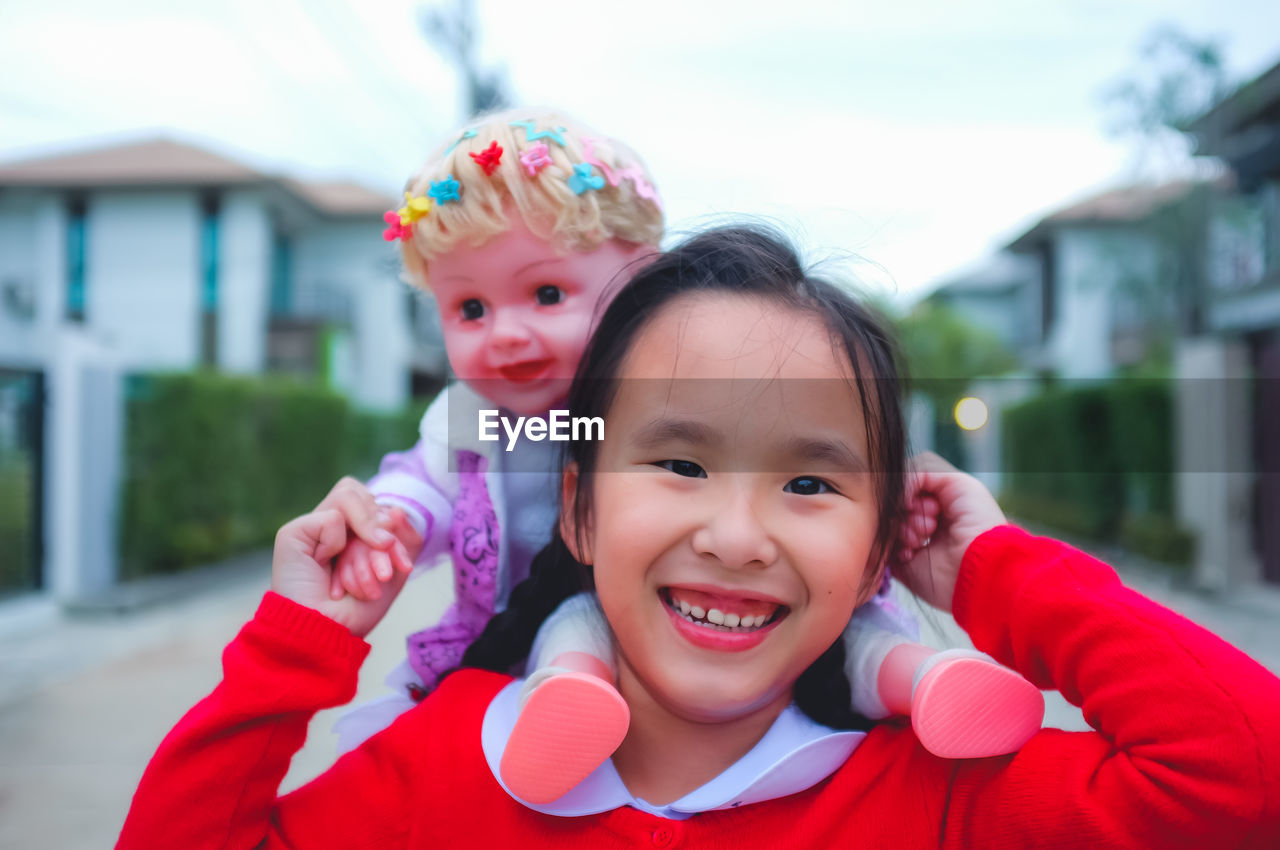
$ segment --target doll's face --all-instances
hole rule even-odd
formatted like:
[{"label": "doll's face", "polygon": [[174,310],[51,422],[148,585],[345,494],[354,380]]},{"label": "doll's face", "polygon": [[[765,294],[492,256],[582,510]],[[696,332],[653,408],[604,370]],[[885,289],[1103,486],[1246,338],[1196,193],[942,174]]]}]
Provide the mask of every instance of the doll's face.
[{"label": "doll's face", "polygon": [[587,342],[604,295],[620,270],[651,249],[612,239],[593,252],[558,252],[551,244],[530,232],[519,213],[509,212],[510,230],[477,247],[461,244],[430,262],[430,284],[438,302],[446,348],[453,371],[479,394],[503,408],[521,415],[542,414],[564,399]]},{"label": "doll's face", "polygon": [[[618,392],[605,418],[605,435],[592,483],[591,518],[580,557],[593,564],[596,590],[617,642],[620,686],[629,702],[638,696],[686,719],[712,723],[784,706],[799,675],[837,639],[857,603],[876,532],[878,508],[860,400],[843,355],[833,349],[830,332],[815,317],[753,298],[716,295],[681,299],[666,306],[637,337],[622,366]],[[694,622],[714,609],[725,615],[720,626]],[[566,475],[566,489],[574,484],[572,468]]]}]

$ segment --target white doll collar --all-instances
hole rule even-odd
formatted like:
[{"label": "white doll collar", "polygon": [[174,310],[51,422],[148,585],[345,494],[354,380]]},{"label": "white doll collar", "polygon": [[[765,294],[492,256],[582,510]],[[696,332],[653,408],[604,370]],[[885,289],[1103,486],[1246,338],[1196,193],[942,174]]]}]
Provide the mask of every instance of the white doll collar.
[{"label": "white doll collar", "polygon": [[549,804],[531,805],[512,794],[502,782],[498,768],[518,714],[518,699],[523,680],[518,678],[502,689],[488,706],[482,725],[482,749],[492,774],[508,795],[528,808],[547,814],[568,817],[585,816],[628,806],[669,819],[682,820],[700,812],[731,808],[788,796],[812,787],[839,769],[865,737],[865,732],[835,730],[812,721],[793,704],[787,707],[756,746],[717,777],[667,806],[654,806],[630,794],[609,759],[572,790]]}]

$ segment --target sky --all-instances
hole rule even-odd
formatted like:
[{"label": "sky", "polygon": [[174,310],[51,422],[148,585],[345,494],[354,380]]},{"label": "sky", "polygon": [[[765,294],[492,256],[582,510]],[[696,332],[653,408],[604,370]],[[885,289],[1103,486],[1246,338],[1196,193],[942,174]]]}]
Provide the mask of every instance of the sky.
[{"label": "sky", "polygon": [[[794,236],[812,260],[904,304],[998,249],[1044,215],[1082,196],[1135,179],[1144,159],[1133,141],[1109,136],[1102,91],[1135,68],[1144,35],[1161,22],[1221,43],[1232,79],[1248,79],[1280,60],[1280,12],[1274,0],[968,0],[964,3],[897,0],[892,3],[725,0],[650,0],[636,5],[539,0],[477,0],[482,61],[504,71],[516,102],[559,106],[640,152],[655,175],[674,235],[746,215],[772,222]],[[454,0],[222,0],[216,3],[60,0],[0,0],[0,159],[11,160],[162,134],[208,147],[271,172],[321,179],[355,179],[393,195],[439,139],[462,120],[459,78],[421,33],[424,6],[445,7]]]}]

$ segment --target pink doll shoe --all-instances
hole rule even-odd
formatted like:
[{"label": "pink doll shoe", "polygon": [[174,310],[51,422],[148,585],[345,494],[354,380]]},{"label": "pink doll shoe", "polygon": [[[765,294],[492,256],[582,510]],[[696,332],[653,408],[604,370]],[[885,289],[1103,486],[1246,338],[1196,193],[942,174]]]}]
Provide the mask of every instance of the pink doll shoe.
[{"label": "pink doll shoe", "polygon": [[625,736],[629,725],[629,708],[614,686],[596,676],[572,671],[552,675],[534,689],[523,706],[506,746],[499,769],[502,780],[512,794],[528,803],[543,804],[558,799],[578,784],[614,753]]},{"label": "pink doll shoe", "polygon": [[1002,755],[1017,751],[1041,728],[1044,712],[1044,697],[1038,689],[1019,674],[998,664],[988,657],[969,650],[950,650],[939,654],[920,665],[913,685],[911,715],[913,729],[924,748],[943,758],[978,758]]}]

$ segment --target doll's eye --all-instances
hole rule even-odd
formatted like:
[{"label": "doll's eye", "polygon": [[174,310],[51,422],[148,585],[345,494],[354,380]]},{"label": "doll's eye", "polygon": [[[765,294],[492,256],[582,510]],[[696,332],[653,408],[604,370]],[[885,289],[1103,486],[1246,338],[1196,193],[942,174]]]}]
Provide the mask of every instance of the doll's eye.
[{"label": "doll's eye", "polygon": [[800,495],[816,495],[835,491],[826,482],[818,478],[805,476],[794,478],[784,486],[784,492],[792,493]]},{"label": "doll's eye", "polygon": [[461,304],[460,310],[460,314],[463,320],[475,320],[481,318],[484,314],[484,307],[481,301],[477,299],[468,299]]},{"label": "doll's eye", "polygon": [[682,460],[664,460],[652,464],[672,472],[683,477],[698,478],[707,478],[705,470],[697,464],[690,461]]},{"label": "doll's eye", "polygon": [[543,285],[538,287],[535,294],[538,305],[548,306],[560,303],[564,297],[564,293],[559,287],[552,285]]}]

